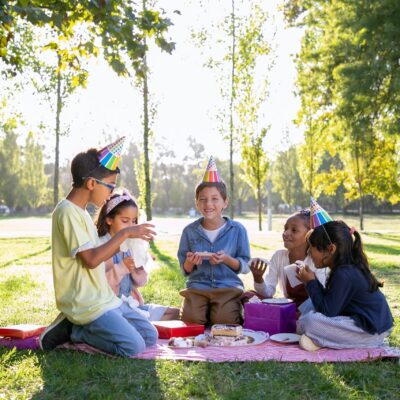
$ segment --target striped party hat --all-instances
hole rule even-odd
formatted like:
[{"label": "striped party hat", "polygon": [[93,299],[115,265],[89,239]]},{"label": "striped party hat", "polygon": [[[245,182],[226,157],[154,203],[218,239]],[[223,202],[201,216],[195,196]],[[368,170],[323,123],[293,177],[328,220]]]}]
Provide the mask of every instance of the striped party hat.
[{"label": "striped party hat", "polygon": [[117,167],[120,159],[123,146],[126,137],[122,137],[110,145],[109,145],[98,151],[98,158],[101,165],[110,170],[114,171]]},{"label": "striped party hat", "polygon": [[202,182],[221,182],[217,169],[216,164],[212,156],[211,155],[205,172],[203,178]]},{"label": "striped party hat", "polygon": [[310,225],[311,229],[313,229],[328,222],[333,221],[333,220],[327,212],[311,197],[310,208]]}]

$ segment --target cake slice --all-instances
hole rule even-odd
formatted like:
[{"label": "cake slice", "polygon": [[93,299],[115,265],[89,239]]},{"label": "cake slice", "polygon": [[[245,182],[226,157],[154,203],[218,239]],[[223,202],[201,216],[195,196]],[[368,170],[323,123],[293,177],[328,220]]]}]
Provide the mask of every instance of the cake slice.
[{"label": "cake slice", "polygon": [[233,324],[216,324],[211,327],[211,334],[213,337],[218,336],[226,336],[235,337],[242,336],[243,332],[242,327],[241,325]]}]

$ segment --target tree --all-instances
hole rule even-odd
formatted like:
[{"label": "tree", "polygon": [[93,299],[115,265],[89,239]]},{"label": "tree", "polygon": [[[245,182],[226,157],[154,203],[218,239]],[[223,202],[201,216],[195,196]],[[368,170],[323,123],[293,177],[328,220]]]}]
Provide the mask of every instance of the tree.
[{"label": "tree", "polygon": [[[0,122],[0,202],[5,202],[9,207],[14,208],[19,205],[20,177],[21,166],[20,157],[20,149],[17,142],[18,135],[16,132],[17,125],[21,122],[19,118],[14,116]],[[5,102],[1,105],[5,108]]]},{"label": "tree", "polygon": [[[115,32],[117,41],[111,39],[103,29],[103,43],[106,59],[115,71],[120,75],[127,76],[132,79],[136,78],[136,85],[140,87],[143,97],[143,153],[139,160],[135,160],[134,166],[141,197],[144,197],[144,202],[147,219],[152,220],[151,170],[150,159],[152,132],[150,126],[155,113],[155,108],[150,105],[149,78],[149,69],[147,59],[147,55],[149,47],[148,40],[153,39],[154,43],[166,52],[171,53],[174,48],[174,43],[166,40],[164,36],[172,22],[167,18],[163,18],[161,11],[149,10],[149,1],[142,0],[141,9],[137,14],[136,26],[130,21],[135,13],[136,3],[132,1],[124,2],[120,16],[124,28]],[[150,4],[155,7],[155,1]],[[134,28],[134,34],[131,33]]]},{"label": "tree", "polygon": [[[223,101],[223,108],[217,111],[217,117],[220,125],[219,130],[223,137],[229,144],[229,177],[230,217],[234,219],[234,210],[237,196],[233,157],[240,151],[240,143],[244,135],[252,132],[257,135],[255,120],[258,109],[265,97],[266,79],[261,78],[261,88],[260,93],[255,93],[255,73],[258,57],[269,53],[270,49],[264,38],[264,32],[267,16],[261,6],[261,2],[254,2],[250,3],[237,0],[231,0],[229,10],[229,14],[224,16],[223,21],[209,25],[209,30],[204,28],[196,34],[200,45],[203,49],[209,44],[212,54],[206,65],[214,70],[218,78],[221,97]],[[265,72],[270,67],[264,67]]]},{"label": "tree", "polygon": [[[84,56],[89,57],[89,53],[77,43],[83,42],[84,34],[77,34],[73,37],[65,37],[56,27],[51,30],[47,30],[40,32],[42,36],[35,41],[35,51],[38,55],[32,58],[29,63],[33,71],[31,79],[35,87],[39,94],[43,95],[44,100],[50,107],[54,116],[54,129],[55,139],[54,162],[53,201],[53,207],[57,204],[59,200],[60,136],[67,131],[62,129],[62,111],[68,99],[75,90],[80,87],[86,87],[88,73],[83,64],[80,58]],[[44,43],[42,46],[40,42]]]},{"label": "tree", "polygon": [[[344,178],[344,186],[350,191],[345,195],[350,199],[358,199],[359,205],[360,228],[363,229],[363,206],[365,195],[374,191],[368,177],[377,174],[370,169],[370,165],[379,165],[374,160],[384,163],[393,171],[397,169],[396,160],[390,147],[378,145],[384,137],[394,135],[397,142],[400,131],[398,121],[400,114],[399,102],[400,72],[398,65],[400,46],[396,38],[400,33],[400,29],[397,23],[400,12],[400,5],[390,0],[385,0],[378,2],[353,2],[338,0],[332,2],[314,1],[289,1],[285,2],[288,18],[294,23],[301,24],[306,28],[298,61],[300,96],[304,99],[314,99],[304,103],[318,134],[328,132],[330,141],[337,150],[346,169],[340,175],[334,170],[332,176]],[[393,181],[386,175],[380,185],[380,196],[393,194]],[[324,125],[320,123],[321,115],[325,116]]]},{"label": "tree", "polygon": [[72,38],[76,33],[75,28],[80,25],[87,27],[89,35],[86,40],[78,44],[91,54],[95,54],[99,51],[95,44],[95,38],[101,38],[104,51],[104,57],[118,73],[127,74],[126,66],[121,59],[121,50],[128,48],[132,64],[140,68],[142,59],[145,49],[143,45],[141,32],[145,31],[147,35],[155,37],[155,44],[168,51],[174,46],[163,37],[164,33],[171,24],[170,20],[163,17],[159,11],[148,9],[145,14],[141,13],[141,7],[134,1],[109,0],[89,1],[78,2],[71,0],[58,1],[46,0],[11,0],[2,4],[0,11],[0,57],[14,74],[24,69],[23,54],[24,50],[14,44],[18,37],[14,35],[22,19],[32,26],[54,28],[67,38]]},{"label": "tree", "polygon": [[[59,64],[56,72],[60,73],[63,69],[63,65],[72,66],[80,66],[80,60],[90,54],[98,55],[99,49],[94,45],[96,37],[100,37],[102,41],[104,58],[119,75],[143,77],[147,70],[145,56],[147,49],[146,37],[153,37],[156,45],[170,53],[175,45],[164,38],[164,34],[172,23],[169,19],[163,17],[161,12],[148,9],[144,0],[142,9],[133,1],[123,1],[114,0],[81,2],[67,1],[59,2],[36,0],[29,2],[16,0],[7,3],[0,14],[1,27],[0,32],[0,56],[5,62],[16,70],[22,70],[24,65],[17,53],[13,54],[13,50],[18,48],[12,45],[13,33],[22,19],[35,26],[50,28],[57,32],[59,40],[65,40],[69,44],[77,35],[77,28],[81,30],[86,28],[86,35],[85,39],[75,44],[74,50],[78,53],[79,57],[72,59],[67,59],[72,55],[64,50],[57,52]],[[146,194],[147,199],[151,199],[149,173],[148,149],[146,147],[144,158],[145,164]],[[59,118],[56,118],[56,153],[55,168],[58,168],[58,137],[60,126]],[[58,197],[58,176],[55,172],[54,199]],[[59,96],[57,102],[57,116],[61,113],[62,103]],[[62,74],[58,75],[57,92],[61,91]],[[85,75],[80,74],[73,82],[82,83],[80,78]],[[56,43],[52,41],[51,48],[57,50]],[[129,68],[133,69],[134,73],[130,73]],[[147,213],[151,213],[150,207]]]},{"label": "tree", "polygon": [[29,132],[25,142],[22,167],[21,190],[22,188],[20,195],[24,205],[27,205],[30,209],[37,210],[39,206],[43,205],[45,203],[47,187],[47,179],[44,170],[43,155],[42,146],[36,142],[33,133]]},{"label": "tree", "polygon": [[298,171],[298,151],[295,145],[291,145],[287,150],[279,152],[273,166],[272,180],[274,191],[279,193],[283,201],[293,210],[297,204],[302,204],[300,205],[308,204],[309,199],[305,194],[301,180]]},{"label": "tree", "polygon": [[268,168],[269,164],[263,147],[265,137],[267,133],[267,129],[262,129],[261,133],[257,136],[252,134],[242,145],[242,157],[244,166],[243,168],[246,182],[248,183],[253,190],[257,201],[258,209],[258,214],[259,230],[262,231],[262,189],[268,177]]}]

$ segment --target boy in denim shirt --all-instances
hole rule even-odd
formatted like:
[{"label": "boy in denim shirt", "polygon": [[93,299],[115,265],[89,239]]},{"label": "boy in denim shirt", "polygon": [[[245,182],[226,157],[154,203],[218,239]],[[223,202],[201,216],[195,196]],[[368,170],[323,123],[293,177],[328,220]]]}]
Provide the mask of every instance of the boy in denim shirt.
[{"label": "boy in denim shirt", "polygon": [[184,276],[188,277],[186,288],[179,293],[184,297],[181,312],[181,320],[202,324],[214,324],[218,323],[237,324],[242,322],[241,313],[242,309],[240,298],[243,291],[243,283],[237,274],[249,272],[250,248],[246,230],[241,224],[222,216],[222,212],[228,205],[226,185],[219,177],[214,160],[211,156],[202,182],[196,187],[196,206],[202,217],[184,228],[181,238],[178,253],[178,257]]}]

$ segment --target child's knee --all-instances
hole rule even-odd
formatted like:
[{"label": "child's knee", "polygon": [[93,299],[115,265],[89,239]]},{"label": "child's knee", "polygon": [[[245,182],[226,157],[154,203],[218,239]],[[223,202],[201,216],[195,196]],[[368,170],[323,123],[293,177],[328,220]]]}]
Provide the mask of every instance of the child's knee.
[{"label": "child's knee", "polygon": [[140,353],[144,352],[146,348],[146,344],[145,340],[141,337],[140,337],[128,342],[126,342],[119,344],[116,345],[116,354],[123,357],[130,357]]},{"label": "child's knee", "polygon": [[180,318],[182,321],[200,324],[205,325],[206,324],[208,320],[207,315],[208,308],[203,306],[204,307],[196,307],[196,305],[189,302],[185,299],[182,305],[182,306],[180,314]]},{"label": "child's knee", "polygon": [[157,343],[158,337],[158,332],[156,328],[152,325],[152,327],[149,331],[145,338],[144,337],[145,345],[148,347],[153,346]]},{"label": "child's knee", "polygon": [[223,310],[216,312],[213,313],[211,310],[210,319],[211,324],[240,324],[242,323],[242,319],[241,315],[240,310],[230,311],[232,312],[226,312]]}]

